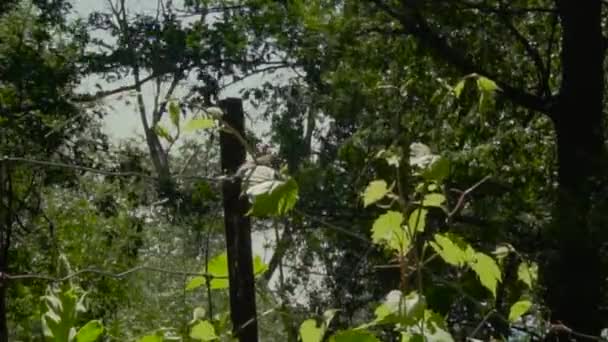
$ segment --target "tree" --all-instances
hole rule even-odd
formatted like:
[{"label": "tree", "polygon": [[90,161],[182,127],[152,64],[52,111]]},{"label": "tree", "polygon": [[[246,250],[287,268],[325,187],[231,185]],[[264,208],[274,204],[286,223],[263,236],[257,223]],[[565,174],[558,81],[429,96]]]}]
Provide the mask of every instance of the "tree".
[{"label": "tree", "polygon": [[[605,38],[602,31],[602,1],[592,1],[581,6],[571,1],[438,1],[434,2],[373,0],[365,2],[340,1],[290,2],[283,6],[267,5],[266,11],[283,11],[284,19],[274,32],[281,47],[305,69],[304,80],[321,95],[332,91],[332,101],[323,111],[343,126],[342,139],[338,130],[333,131],[339,142],[346,136],[366,126],[354,113],[368,115],[380,101],[366,102],[365,90],[357,87],[375,82],[392,85],[398,91],[406,88],[403,81],[391,84],[392,75],[399,75],[398,67],[416,68],[418,80],[424,72],[444,76],[481,75],[493,80],[499,89],[497,108],[504,120],[515,119],[524,126],[547,119],[552,123],[557,153],[557,163],[551,166],[551,158],[543,157],[546,169],[556,169],[558,187],[553,201],[550,182],[537,182],[539,197],[554,203],[553,223],[543,230],[541,272],[552,320],[561,322],[578,331],[597,335],[603,324],[598,304],[602,301],[602,267],[600,261],[600,246],[604,240],[601,219],[602,201],[596,196],[604,189],[605,153],[603,126],[603,69]],[[376,70],[380,75],[362,73],[367,61],[378,63],[369,70]],[[394,60],[368,58],[377,49]],[[397,57],[394,52],[421,60],[417,62]],[[534,239],[535,232],[522,232],[529,237],[520,239]],[[536,127],[549,135],[543,123]],[[548,153],[550,144],[544,146],[541,153]],[[347,44],[366,49],[365,53]],[[392,124],[389,116],[380,115]],[[360,84],[353,83],[353,79],[362,80]],[[530,182],[523,182],[522,186],[529,187]],[[425,94],[412,95],[423,99]],[[350,73],[336,72],[349,69]]]},{"label": "tree", "polygon": [[[83,165],[96,163],[86,156],[93,150],[102,149],[107,143],[97,129],[94,116],[83,115],[79,108],[73,105],[69,100],[77,83],[79,72],[77,60],[82,53],[86,36],[78,25],[66,25],[63,15],[67,5],[62,1],[36,1],[35,5],[25,2],[16,2],[9,8],[0,13],[0,20],[2,24],[0,50],[0,134],[1,138],[0,153],[4,156],[0,163],[1,172],[0,183],[0,273],[6,274],[23,266],[15,263],[18,258],[15,248],[18,240],[15,236],[26,236],[32,222],[40,213],[40,185],[57,183],[69,184],[70,173],[42,172],[21,162],[26,159],[51,156],[57,160],[74,161]],[[0,341],[8,341],[7,316],[7,292],[11,286],[4,276],[0,285]]]},{"label": "tree", "polygon": [[[576,5],[573,1],[522,2],[510,3],[488,1],[481,4],[461,1],[450,4],[442,2],[439,6],[451,15],[472,12],[485,13],[492,18],[502,37],[511,37],[526,50],[526,58],[533,64],[538,78],[536,83],[501,72],[494,63],[474,54],[469,58],[463,50],[454,46],[459,42],[444,33],[449,27],[464,38],[468,38],[463,28],[467,21],[451,26],[448,20],[430,12],[438,13],[436,6],[407,0],[397,7],[379,0],[372,2],[387,15],[401,24],[405,35],[412,35],[429,51],[464,73],[477,73],[493,78],[502,90],[502,95],[517,105],[549,116],[554,124],[557,148],[558,196],[554,220],[555,226],[548,235],[546,247],[552,250],[543,271],[546,288],[546,298],[553,320],[562,322],[576,330],[596,335],[603,326],[598,305],[601,301],[602,269],[599,259],[599,246],[603,240],[603,228],[595,226],[589,221],[594,209],[594,193],[603,187],[605,150],[603,133],[604,57],[604,37],[602,33],[602,4],[599,0]],[[553,20],[559,23],[559,27],[541,26],[537,23]],[[488,49],[509,50],[510,45],[497,43]],[[545,28],[545,32],[523,33],[536,25]],[[562,39],[554,41],[551,32],[558,32]],[[545,46],[548,52],[545,56],[536,46]],[[490,36],[491,41],[505,41],[497,36]],[[518,13],[527,13],[520,20]],[[558,54],[559,58],[555,60],[552,53]],[[558,72],[551,71],[556,65]]]}]

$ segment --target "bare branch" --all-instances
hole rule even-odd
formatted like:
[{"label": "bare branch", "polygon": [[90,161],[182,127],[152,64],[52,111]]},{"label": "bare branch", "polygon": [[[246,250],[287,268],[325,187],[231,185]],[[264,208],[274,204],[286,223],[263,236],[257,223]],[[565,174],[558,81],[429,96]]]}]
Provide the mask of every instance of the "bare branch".
[{"label": "bare branch", "polygon": [[489,180],[491,176],[488,175],[461,193],[461,194],[454,208],[449,212],[448,217],[448,218],[452,218],[462,207],[464,205],[464,201],[466,197],[467,196],[484,183]]},{"label": "bare branch", "polygon": [[79,103],[86,102],[91,102],[99,100],[109,96],[124,92],[126,91],[135,90],[140,87],[147,82],[163,75],[156,74],[150,74],[150,75],[137,81],[133,84],[126,86],[120,87],[112,90],[100,91],[94,94],[80,94],[75,96],[72,100]]}]

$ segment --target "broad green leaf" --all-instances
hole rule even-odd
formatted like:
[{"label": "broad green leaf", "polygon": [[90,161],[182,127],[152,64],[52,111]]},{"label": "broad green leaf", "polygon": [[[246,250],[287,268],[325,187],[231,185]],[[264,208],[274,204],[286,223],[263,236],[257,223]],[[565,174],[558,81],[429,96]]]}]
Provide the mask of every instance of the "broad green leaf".
[{"label": "broad green leaf", "polygon": [[374,336],[371,332],[363,330],[349,330],[345,331],[341,331],[335,334],[330,338],[329,342],[380,342],[380,340]]},{"label": "broad green leaf", "polygon": [[61,289],[49,286],[46,291],[46,295],[43,297],[48,311],[42,315],[43,332],[45,336],[52,338],[57,341],[70,341],[76,334],[76,330],[74,327],[77,323],[77,315],[81,312],[86,311],[83,303],[85,295],[79,296],[76,289],[72,287]]},{"label": "broad green leaf", "polygon": [[425,195],[425,196],[422,202],[422,205],[426,207],[436,207],[440,208],[441,206],[445,201],[446,200],[444,195],[440,193],[432,193]]},{"label": "broad green leaf", "polygon": [[426,302],[425,298],[416,291],[409,293],[405,298],[404,307],[405,311],[403,313],[405,318],[409,319],[412,323],[416,322],[423,317],[426,307]]},{"label": "broad green leaf", "polygon": [[478,76],[476,81],[479,91],[483,93],[491,93],[495,91],[500,89],[495,82],[483,76]]},{"label": "broad green leaf", "polygon": [[323,314],[323,316],[325,320],[325,322],[324,322],[326,327],[329,327],[331,322],[335,316],[335,314],[340,310],[336,309],[328,309],[330,310],[326,310]]},{"label": "broad green leaf", "polygon": [[255,255],[253,259],[253,268],[254,276],[258,276],[262,274],[268,269],[268,265],[264,263],[262,259],[259,255]]},{"label": "broad green leaf", "polygon": [[399,212],[393,211],[389,211],[377,218],[372,227],[372,241],[377,244],[384,245],[393,250],[400,252],[405,252],[409,246],[410,241],[404,228],[401,226],[404,220],[403,215]]},{"label": "broad green leaf", "polygon": [[522,261],[518,267],[518,279],[524,283],[529,287],[527,288],[532,288],[532,287],[536,280],[537,276],[537,267],[535,263],[531,266],[527,263],[528,262]]},{"label": "broad green leaf", "polygon": [[390,191],[388,188],[387,183],[383,180],[376,180],[369,183],[363,194],[364,208],[384,198],[386,194]]},{"label": "broad green leaf", "polygon": [[425,230],[426,220],[427,213],[428,213],[427,209],[422,208],[418,208],[411,213],[409,217],[408,224],[409,228],[411,229],[410,233],[418,232],[422,232]]},{"label": "broad green leaf", "polygon": [[375,318],[373,322],[364,326],[359,328],[363,328],[379,324],[391,324],[399,322],[399,311],[402,305],[403,297],[401,291],[397,290],[391,290],[387,295],[383,303],[377,306],[374,312]]},{"label": "broad green leaf", "polygon": [[290,178],[282,184],[275,187],[268,193],[263,193],[254,197],[251,208],[248,214],[259,217],[279,217],[285,215],[294,208],[298,198],[298,186],[294,179]]},{"label": "broad green leaf", "polygon": [[401,159],[400,155],[396,152],[392,150],[388,150],[384,149],[377,153],[376,158],[383,159],[387,162],[387,164],[391,166],[397,167],[401,164]]},{"label": "broad green leaf", "polygon": [[166,128],[161,125],[157,124],[158,125],[154,126],[154,130],[157,135],[163,138],[169,142],[174,142],[174,140],[172,136],[171,136]]},{"label": "broad green leaf", "polygon": [[447,263],[456,266],[463,266],[467,261],[467,255],[466,250],[453,241],[448,236],[440,234],[434,234],[434,241],[431,241],[430,244],[437,254]]},{"label": "broad green leaf", "polygon": [[520,300],[511,306],[508,319],[512,323],[516,321],[527,312],[528,312],[532,305],[532,303],[528,300]]},{"label": "broad green leaf", "polygon": [[497,284],[501,281],[501,272],[495,260],[489,256],[478,251],[475,255],[475,259],[469,262],[469,265],[478,276],[482,285],[488,289],[495,297]]},{"label": "broad green leaf", "polygon": [[223,252],[210,260],[207,267],[207,273],[214,277],[210,281],[210,289],[225,289],[229,287],[228,272],[228,268],[227,253]]},{"label": "broad green leaf", "polygon": [[163,342],[164,340],[162,335],[156,334],[151,334],[144,336],[139,339],[138,342]]},{"label": "broad green leaf", "polygon": [[390,307],[383,303],[382,303],[375,309],[374,313],[376,317],[375,319],[375,323],[381,323],[395,313],[396,312],[392,311]]},{"label": "broad green leaf", "polygon": [[424,341],[431,342],[453,342],[454,340],[448,330],[447,326],[443,317],[436,313],[429,310],[426,310],[424,314]]},{"label": "broad green leaf", "polygon": [[190,333],[190,338],[201,341],[213,341],[219,339],[215,332],[215,328],[210,322],[206,321],[202,321],[193,326]]},{"label": "broad green leaf", "polygon": [[[208,262],[207,271],[208,275],[211,277],[210,288],[214,290],[219,290],[229,288],[227,252],[224,252],[214,257]],[[254,276],[258,276],[264,273],[268,267],[257,254],[253,258],[253,266]],[[194,276],[186,286],[186,290],[192,290],[200,287],[206,284],[206,277],[202,276]]]},{"label": "broad green leaf", "polygon": [[423,173],[423,177],[427,180],[441,182],[449,176],[450,168],[450,164],[449,160],[443,157],[436,156],[432,163],[428,166],[427,170]]},{"label": "broad green leaf", "polygon": [[190,132],[197,131],[197,130],[213,128],[215,125],[215,120],[214,120],[210,118],[197,118],[190,120],[186,125],[183,131]]},{"label": "broad green leaf", "polygon": [[301,324],[299,330],[300,337],[303,342],[321,342],[325,333],[325,327],[322,325],[318,327],[316,320],[312,319],[308,319]]},{"label": "broad green leaf", "polygon": [[198,288],[204,285],[205,283],[205,278],[202,276],[194,276],[187,285],[186,288],[186,290],[193,290]]},{"label": "broad green leaf", "polygon": [[179,127],[180,119],[180,111],[181,111],[179,107],[176,103],[172,102],[170,102],[168,110],[171,122],[175,127]]},{"label": "broad green leaf", "polygon": [[456,86],[453,87],[454,95],[455,93],[456,98],[460,98],[461,94],[464,89],[466,81],[466,79],[463,79],[457,83]]},{"label": "broad green leaf", "polygon": [[79,329],[76,335],[75,340],[77,342],[94,342],[98,340],[102,335],[104,330],[103,326],[101,322],[97,320],[92,320]]}]

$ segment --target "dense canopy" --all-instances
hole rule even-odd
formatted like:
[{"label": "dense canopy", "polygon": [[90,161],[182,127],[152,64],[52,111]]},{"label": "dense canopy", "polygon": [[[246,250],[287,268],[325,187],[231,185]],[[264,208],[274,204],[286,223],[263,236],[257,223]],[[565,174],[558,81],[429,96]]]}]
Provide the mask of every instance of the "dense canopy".
[{"label": "dense canopy", "polygon": [[[608,2],[563,0],[162,0],[141,2],[129,0],[13,0],[0,2],[0,341],[305,341],[601,341],[606,336],[608,207],[605,108],[605,52],[608,40]],[[117,138],[115,129],[137,121],[137,134]]]}]

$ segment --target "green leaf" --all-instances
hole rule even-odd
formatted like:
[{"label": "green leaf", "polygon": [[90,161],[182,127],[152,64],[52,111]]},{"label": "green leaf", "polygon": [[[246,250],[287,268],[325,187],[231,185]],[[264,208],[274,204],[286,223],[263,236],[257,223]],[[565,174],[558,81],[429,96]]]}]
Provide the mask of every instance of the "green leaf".
[{"label": "green leaf", "polygon": [[439,234],[434,234],[434,241],[431,241],[430,244],[437,254],[447,263],[456,266],[463,266],[467,261],[466,246],[461,246],[455,242],[449,237],[445,235]]},{"label": "green leaf", "polygon": [[218,336],[216,335],[214,326],[210,322],[206,321],[202,321],[193,326],[190,333],[190,337],[193,339],[203,341],[210,341],[217,340]]},{"label": "green leaf", "polygon": [[[207,269],[207,274],[211,277],[210,286],[211,290],[219,290],[229,288],[227,252],[224,252],[214,257],[208,262]],[[262,260],[260,256],[256,255],[253,258],[253,267],[254,275],[258,276],[264,273],[268,267]],[[192,290],[200,287],[206,284],[206,277],[202,276],[194,276],[186,286],[186,290]]]},{"label": "green leaf", "polygon": [[454,340],[450,333],[448,331],[447,325],[443,317],[436,313],[429,310],[426,310],[424,314],[424,337],[426,338],[420,341],[437,342],[453,342]]},{"label": "green leaf", "polygon": [[528,286],[528,288],[532,288],[535,281],[536,281],[537,275],[537,267],[535,264],[531,266],[527,263],[528,262],[522,261],[518,267],[518,279]]},{"label": "green leaf", "polygon": [[389,211],[376,219],[372,227],[372,239],[374,243],[382,245],[399,252],[405,252],[409,246],[410,241],[406,233],[405,229],[401,226],[404,220],[403,215],[399,212],[393,211]]},{"label": "green leaf", "polygon": [[364,208],[384,198],[386,194],[390,191],[387,186],[387,183],[383,180],[376,180],[369,183],[363,194]]},{"label": "green leaf", "polygon": [[77,342],[92,342],[97,341],[102,334],[104,330],[103,326],[101,322],[97,320],[92,320],[79,329],[76,335],[75,340]]},{"label": "green leaf", "polygon": [[291,211],[294,208],[298,198],[299,189],[297,184],[292,177],[285,182],[275,187],[268,193],[262,193],[254,197],[252,205],[248,215],[259,217],[279,217],[284,215]]},{"label": "green leaf", "polygon": [[411,213],[409,217],[408,224],[409,228],[411,229],[411,233],[418,232],[423,232],[425,229],[426,221],[426,217],[428,212],[427,209],[422,208],[418,208]]},{"label": "green leaf", "polygon": [[139,339],[138,342],[163,342],[163,336],[158,334],[150,334],[145,336],[144,336]]},{"label": "green leaf", "polygon": [[229,287],[228,272],[228,268],[227,253],[223,252],[210,260],[207,267],[207,272],[213,277],[210,282],[210,289],[225,289]]},{"label": "green leaf", "polygon": [[187,285],[186,288],[186,290],[193,290],[198,288],[205,284],[205,278],[202,276],[195,276],[197,277],[193,277]]},{"label": "green leaf", "polygon": [[528,312],[532,305],[532,303],[528,300],[520,300],[511,306],[508,318],[511,323],[515,322],[516,321],[527,312]]},{"label": "green leaf", "polygon": [[67,341],[77,333],[74,327],[77,323],[77,317],[80,312],[86,311],[83,303],[85,295],[78,296],[77,289],[70,286],[62,289],[50,286],[46,289],[46,294],[43,298],[48,310],[42,316],[42,322],[44,335],[58,341]]},{"label": "green leaf", "polygon": [[180,119],[180,111],[181,111],[179,107],[176,103],[172,102],[170,102],[168,111],[169,113],[170,119],[172,123],[176,128],[179,127]]},{"label": "green leaf", "polygon": [[405,303],[405,309],[404,316],[410,320],[410,322],[415,323],[421,318],[422,318],[426,308],[426,302],[425,298],[416,291],[414,291],[406,295],[404,305]]},{"label": "green leaf", "polygon": [[480,252],[475,252],[475,259],[469,262],[469,265],[478,276],[482,285],[488,289],[495,297],[497,284],[501,281],[501,272],[495,260],[489,256],[485,254]]},{"label": "green leaf", "polygon": [[197,118],[190,120],[186,125],[184,129],[185,132],[191,132],[203,129],[207,129],[212,128],[215,126],[215,120],[208,118]]},{"label": "green leaf", "polygon": [[321,342],[325,333],[325,327],[322,325],[318,327],[316,320],[312,319],[308,319],[301,324],[299,330],[300,337],[303,342]]},{"label": "green leaf", "polygon": [[433,161],[428,167],[427,170],[423,173],[423,177],[427,180],[441,182],[449,176],[450,168],[450,164],[449,160],[443,157],[437,156]]},{"label": "green leaf", "polygon": [[329,327],[331,322],[335,316],[335,314],[340,310],[336,309],[328,309],[330,310],[326,310],[323,314],[323,316],[325,320],[325,322],[324,322],[326,327]]},{"label": "green leaf", "polygon": [[255,255],[253,259],[253,268],[254,276],[258,276],[262,274],[268,269],[268,265],[264,263],[262,259],[259,255]]},{"label": "green leaf", "polygon": [[456,97],[456,98],[460,98],[461,94],[464,89],[466,81],[466,79],[463,79],[457,83],[456,86],[453,87],[453,91]]},{"label": "green leaf", "polygon": [[446,200],[444,195],[440,193],[431,193],[426,195],[425,196],[423,200],[422,205],[422,206],[427,207],[436,207],[441,208],[441,206],[445,201]]},{"label": "green leaf", "polygon": [[376,158],[385,160],[386,161],[388,165],[392,166],[397,167],[401,164],[401,154],[399,150],[397,149],[392,148],[390,149],[383,149],[379,151],[376,155]]},{"label": "green leaf", "polygon": [[495,91],[500,89],[495,82],[483,76],[478,76],[476,81],[479,91],[483,93],[491,93]]},{"label": "green leaf", "polygon": [[380,340],[374,336],[371,332],[363,330],[349,330],[345,331],[341,331],[335,334],[330,338],[329,342],[380,342]]},{"label": "green leaf", "polygon": [[163,138],[169,142],[174,142],[174,140],[172,136],[169,133],[167,129],[159,124],[157,124],[154,128],[154,132],[159,136]]}]

